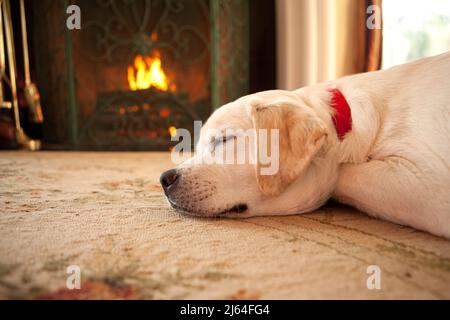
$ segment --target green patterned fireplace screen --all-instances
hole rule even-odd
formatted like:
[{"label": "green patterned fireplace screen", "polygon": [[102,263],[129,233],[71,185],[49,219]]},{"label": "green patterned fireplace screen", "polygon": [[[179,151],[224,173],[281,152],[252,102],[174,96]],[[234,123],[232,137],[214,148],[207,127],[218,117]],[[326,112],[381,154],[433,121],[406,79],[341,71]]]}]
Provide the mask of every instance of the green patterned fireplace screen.
[{"label": "green patterned fireplace screen", "polygon": [[[168,150],[174,143],[170,138],[177,128],[186,128],[192,131],[194,120],[206,120],[213,110],[228,102],[248,93],[249,77],[248,0],[89,0],[67,1],[41,0],[33,2],[37,78],[45,110],[44,140],[47,147],[102,150]],[[66,8],[74,3],[81,8],[81,30],[66,29]]]}]

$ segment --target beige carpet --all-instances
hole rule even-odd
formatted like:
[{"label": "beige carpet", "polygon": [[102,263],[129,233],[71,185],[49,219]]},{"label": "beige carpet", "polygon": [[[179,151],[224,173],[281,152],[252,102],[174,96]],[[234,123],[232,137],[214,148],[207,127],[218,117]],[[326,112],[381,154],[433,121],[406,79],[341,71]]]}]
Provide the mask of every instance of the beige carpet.
[{"label": "beige carpet", "polygon": [[[168,208],[158,183],[159,173],[171,166],[168,153],[156,153],[0,152],[0,297],[34,299],[71,298],[135,298],[139,299],[204,298],[260,299],[335,298],[381,298],[386,299],[409,298],[450,298],[450,242],[412,229],[369,218],[353,209],[336,205],[328,206],[316,212],[301,216],[255,218],[244,220],[208,220],[183,217]],[[81,270],[81,290],[66,289],[66,268],[77,264]],[[366,285],[368,265],[379,265],[381,272],[381,290],[369,290]]]}]

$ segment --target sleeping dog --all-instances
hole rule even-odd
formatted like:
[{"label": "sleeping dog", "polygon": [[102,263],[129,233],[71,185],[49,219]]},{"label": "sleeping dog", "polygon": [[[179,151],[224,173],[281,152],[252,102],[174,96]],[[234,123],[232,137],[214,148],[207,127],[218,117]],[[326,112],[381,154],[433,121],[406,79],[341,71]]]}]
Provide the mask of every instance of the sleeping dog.
[{"label": "sleeping dog", "polygon": [[[292,91],[272,90],[246,96],[223,106],[214,112],[202,128],[195,156],[161,175],[160,181],[171,206],[185,213],[209,217],[217,216],[238,217],[297,214],[311,211],[321,206],[330,198],[355,207],[370,215],[450,238],[450,53],[423,59],[386,70],[354,75]],[[231,165],[203,160],[221,153],[234,151],[236,138],[248,129],[277,131],[277,153],[279,164],[274,174],[261,174],[262,164],[259,158],[260,141],[243,146],[258,161]],[[239,133],[232,135],[226,134],[230,131]]]}]

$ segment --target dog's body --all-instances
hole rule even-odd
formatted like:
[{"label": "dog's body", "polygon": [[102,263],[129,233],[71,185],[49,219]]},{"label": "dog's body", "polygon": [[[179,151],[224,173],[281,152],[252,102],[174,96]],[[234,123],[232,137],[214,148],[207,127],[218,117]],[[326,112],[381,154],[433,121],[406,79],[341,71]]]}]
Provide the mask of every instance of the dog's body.
[{"label": "dog's body", "polygon": [[[331,197],[360,209],[368,214],[450,238],[450,52],[382,71],[360,74],[300,89],[292,92],[277,90],[263,92],[241,98],[217,110],[203,127],[195,157],[171,171],[169,179],[163,173],[162,182],[167,196],[172,206],[193,214],[208,216],[224,215],[234,217],[246,217],[258,215],[294,214],[315,210]],[[194,164],[196,157],[210,157],[208,148],[217,144],[216,137],[207,136],[208,128],[280,129],[280,170],[274,176],[255,174],[255,165]],[[330,104],[330,88],[337,88],[345,97],[351,110],[352,128],[341,141],[338,137],[333,122],[333,109]]]}]

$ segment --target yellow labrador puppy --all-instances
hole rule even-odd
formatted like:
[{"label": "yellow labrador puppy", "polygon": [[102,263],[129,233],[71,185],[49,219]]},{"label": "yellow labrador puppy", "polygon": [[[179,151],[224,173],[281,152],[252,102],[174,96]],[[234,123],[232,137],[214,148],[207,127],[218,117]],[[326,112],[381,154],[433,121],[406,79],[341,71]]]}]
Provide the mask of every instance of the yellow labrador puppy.
[{"label": "yellow labrador puppy", "polygon": [[[195,156],[173,169],[163,173],[160,180],[170,204],[181,211],[194,215],[240,217],[297,214],[314,210],[331,198],[353,206],[373,216],[450,238],[450,52],[385,70],[355,75],[291,91],[273,90],[246,96],[224,106],[214,112],[202,129]],[[230,154],[237,149],[235,141],[249,129],[273,131],[279,135],[268,135],[266,146],[273,163],[263,162],[260,153],[262,138],[256,133],[256,142],[245,143],[244,149],[249,155],[243,163],[226,164],[212,161],[225,153]],[[274,164],[275,171],[263,175],[261,169]]]}]

